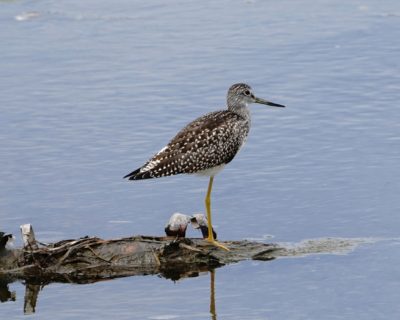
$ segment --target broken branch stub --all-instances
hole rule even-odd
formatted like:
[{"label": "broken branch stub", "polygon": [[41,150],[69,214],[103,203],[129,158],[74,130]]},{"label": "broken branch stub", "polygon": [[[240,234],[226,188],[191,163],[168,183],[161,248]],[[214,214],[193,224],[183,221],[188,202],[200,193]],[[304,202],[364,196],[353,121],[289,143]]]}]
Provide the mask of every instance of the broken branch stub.
[{"label": "broken branch stub", "polygon": [[35,238],[34,232],[31,224],[25,224],[20,226],[22,237],[24,248],[25,249],[32,250],[36,250],[39,248]]}]

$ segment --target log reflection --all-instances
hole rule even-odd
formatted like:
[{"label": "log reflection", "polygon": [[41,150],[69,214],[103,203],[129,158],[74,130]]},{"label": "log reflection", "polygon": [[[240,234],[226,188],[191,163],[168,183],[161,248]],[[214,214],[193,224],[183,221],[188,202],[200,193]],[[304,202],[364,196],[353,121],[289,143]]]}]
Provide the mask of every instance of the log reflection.
[{"label": "log reflection", "polygon": [[[216,306],[215,297],[215,269],[208,270],[203,268],[201,271],[193,272],[181,273],[179,278],[178,274],[173,275],[176,277],[171,277],[171,275],[163,275],[164,277],[173,281],[180,280],[178,279],[197,277],[205,272],[209,271],[210,277],[210,300],[209,309],[211,320],[217,320]],[[30,282],[25,282],[25,287],[24,302],[23,311],[25,315],[33,314],[35,313],[40,291],[47,285],[51,283]],[[9,281],[0,277],[0,302],[16,301],[16,291],[9,291]],[[105,279],[101,280],[89,282],[93,283],[101,281],[105,281]]]},{"label": "log reflection", "polygon": [[16,295],[15,291],[10,291],[8,285],[9,283],[5,280],[0,278],[0,302],[15,301],[16,299]]},{"label": "log reflection", "polygon": [[31,314],[35,313],[36,306],[39,292],[41,288],[41,285],[36,284],[32,284],[26,283],[25,287],[24,308],[24,314]]}]

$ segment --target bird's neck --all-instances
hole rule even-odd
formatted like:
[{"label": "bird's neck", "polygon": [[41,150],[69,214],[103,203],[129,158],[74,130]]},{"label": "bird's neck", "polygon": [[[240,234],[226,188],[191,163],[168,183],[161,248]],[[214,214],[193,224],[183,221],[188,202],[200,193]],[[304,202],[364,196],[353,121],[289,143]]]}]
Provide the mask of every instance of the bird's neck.
[{"label": "bird's neck", "polygon": [[233,105],[228,105],[228,110],[232,112],[237,114],[245,119],[250,121],[251,116],[250,114],[250,110],[248,106],[248,104],[237,104]]}]

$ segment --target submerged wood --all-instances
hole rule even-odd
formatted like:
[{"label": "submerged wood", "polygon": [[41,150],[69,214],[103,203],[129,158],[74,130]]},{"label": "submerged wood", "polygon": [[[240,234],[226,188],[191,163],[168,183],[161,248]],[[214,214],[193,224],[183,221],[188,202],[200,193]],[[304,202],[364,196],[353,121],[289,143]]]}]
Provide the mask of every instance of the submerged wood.
[{"label": "submerged wood", "polygon": [[133,237],[109,240],[105,240],[95,237],[86,237],[74,240],[65,240],[46,245],[32,246],[32,242],[23,248],[3,251],[0,257],[0,277],[7,277],[11,279],[21,279],[40,283],[57,281],[66,282],[87,283],[103,279],[135,275],[158,274],[171,279],[194,276],[200,272],[210,270],[228,264],[248,259],[269,260],[281,255],[285,249],[273,244],[244,241],[221,242],[231,250],[226,251],[211,245],[203,239],[139,236]]}]

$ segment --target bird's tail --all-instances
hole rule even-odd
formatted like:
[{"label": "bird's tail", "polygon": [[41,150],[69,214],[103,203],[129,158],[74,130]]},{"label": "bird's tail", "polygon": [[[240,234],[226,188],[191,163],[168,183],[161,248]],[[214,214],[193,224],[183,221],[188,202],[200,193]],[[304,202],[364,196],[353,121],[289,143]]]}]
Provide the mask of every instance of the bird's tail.
[{"label": "bird's tail", "polygon": [[141,168],[140,168],[138,169],[137,169],[128,174],[123,177],[124,179],[127,178],[130,180],[136,180],[147,179],[152,178],[149,171],[140,172]]},{"label": "bird's tail", "polygon": [[136,175],[138,175],[139,171],[140,173],[140,168],[139,168],[124,176],[123,179],[128,178],[130,179],[128,180],[134,180]]}]

